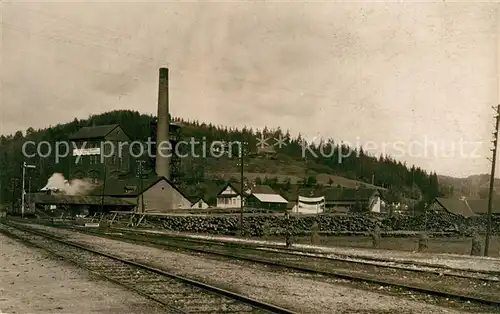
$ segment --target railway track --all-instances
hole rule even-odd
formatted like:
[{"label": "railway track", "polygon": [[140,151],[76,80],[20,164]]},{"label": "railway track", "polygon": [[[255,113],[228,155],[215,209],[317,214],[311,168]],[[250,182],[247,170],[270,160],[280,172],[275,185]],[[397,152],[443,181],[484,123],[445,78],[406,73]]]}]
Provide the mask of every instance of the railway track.
[{"label": "railway track", "polygon": [[281,313],[294,313],[292,311],[258,301],[239,294],[218,288],[201,282],[176,275],[142,264],[88,248],[78,244],[61,239],[42,231],[8,223],[0,223],[0,232],[18,240],[45,250],[88,270],[97,275],[118,284],[159,303],[165,307],[166,313]]},{"label": "railway track", "polygon": [[[373,264],[368,261],[351,261],[343,259],[335,259],[318,256],[307,256],[296,254],[286,250],[274,251],[255,247],[223,244],[210,241],[199,241],[191,239],[181,239],[177,237],[172,237],[148,235],[139,235],[132,232],[106,233],[72,228],[72,230],[117,240],[166,249],[176,249],[233,259],[263,264],[267,266],[275,266],[285,269],[330,277],[371,284],[377,286],[385,286],[400,290],[416,292],[454,300],[458,300],[500,308],[500,280],[483,277],[475,277],[471,275],[446,273],[439,269],[427,270],[407,268],[401,266]],[[471,293],[464,293],[460,290],[466,290],[472,285],[477,286],[476,290]]]},{"label": "railway track", "polygon": [[[342,261],[360,265],[377,266],[399,270],[408,270],[413,272],[432,273],[444,276],[467,278],[500,283],[500,271],[481,271],[469,269],[454,269],[446,266],[414,261],[404,261],[385,259],[373,257],[363,257],[344,254],[317,252],[310,250],[301,250],[284,248],[283,246],[273,245],[265,245],[224,242],[215,240],[203,239],[197,239],[179,236],[173,236],[155,233],[150,233],[141,231],[133,232],[128,229],[116,229],[117,233],[146,235],[152,238],[167,238],[197,245],[241,248],[252,250],[269,251],[287,255],[295,256],[312,257],[329,261]],[[78,228],[73,229],[77,231],[82,231]]]},{"label": "railway track", "polygon": [[[444,275],[438,271],[424,271],[411,269],[407,270],[391,265],[387,267],[343,260],[331,260],[333,258],[304,256],[282,249],[283,253],[270,251],[266,248],[247,245],[222,243],[208,240],[187,239],[180,236],[170,236],[162,234],[142,234],[137,231],[118,229],[99,230],[68,226],[60,228],[68,230],[135,244],[169,250],[175,250],[188,253],[204,254],[208,257],[257,263],[267,266],[273,266],[282,271],[289,272],[289,270],[309,273],[315,280],[342,279],[347,284],[362,288],[420,300],[424,302],[473,310],[479,308],[483,311],[496,313],[500,311],[500,288],[498,280],[489,280],[485,278],[471,278],[463,276]],[[383,286],[388,289],[380,290]]]}]

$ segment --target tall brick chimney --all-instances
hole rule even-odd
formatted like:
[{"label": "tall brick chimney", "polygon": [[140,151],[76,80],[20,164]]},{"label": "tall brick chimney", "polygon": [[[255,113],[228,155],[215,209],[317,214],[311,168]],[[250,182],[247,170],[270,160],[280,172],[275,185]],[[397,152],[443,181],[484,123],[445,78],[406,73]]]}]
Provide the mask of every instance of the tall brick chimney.
[{"label": "tall brick chimney", "polygon": [[156,172],[158,176],[163,176],[170,180],[170,154],[173,152],[170,150],[169,133],[169,95],[168,72],[168,68],[159,68],[159,84],[158,103],[157,126],[156,165]]}]

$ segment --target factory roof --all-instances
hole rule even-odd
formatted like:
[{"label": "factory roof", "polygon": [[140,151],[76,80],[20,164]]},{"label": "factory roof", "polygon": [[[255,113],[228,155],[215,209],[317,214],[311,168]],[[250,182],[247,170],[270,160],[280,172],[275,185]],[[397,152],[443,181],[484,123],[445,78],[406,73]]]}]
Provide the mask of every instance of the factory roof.
[{"label": "factory roof", "polygon": [[[157,176],[155,172],[151,172],[142,181],[142,190],[141,187],[141,183],[136,176],[130,176],[125,178],[119,179],[111,179],[107,180],[104,189],[104,195],[118,197],[136,197],[141,194],[148,190],[162,180],[166,180],[170,185],[174,189],[178,191],[182,195],[187,198],[184,193],[180,190],[169,180],[162,176]],[[103,186],[101,185],[95,188],[92,192],[92,194],[98,196],[103,194]]]},{"label": "factory roof", "polygon": [[70,135],[69,139],[90,139],[103,138],[105,137],[111,132],[119,126],[118,124],[112,124],[110,125],[92,126],[79,128],[79,130],[71,135]]},{"label": "factory roof", "polygon": [[113,197],[105,196],[91,196],[69,195],[58,194],[52,195],[44,194],[38,193],[40,194],[34,194],[31,199],[37,204],[50,205],[94,205],[117,206],[135,206],[133,203],[122,199]]},{"label": "factory roof", "polygon": [[253,196],[263,203],[277,203],[288,204],[288,201],[278,194],[267,194],[253,193],[252,196]]}]

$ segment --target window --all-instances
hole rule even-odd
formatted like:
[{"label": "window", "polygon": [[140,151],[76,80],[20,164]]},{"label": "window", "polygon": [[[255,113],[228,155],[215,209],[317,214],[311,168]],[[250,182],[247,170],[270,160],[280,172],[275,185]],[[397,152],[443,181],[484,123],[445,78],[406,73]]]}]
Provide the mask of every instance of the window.
[{"label": "window", "polygon": [[202,201],[199,201],[198,207],[201,208],[202,208]]}]

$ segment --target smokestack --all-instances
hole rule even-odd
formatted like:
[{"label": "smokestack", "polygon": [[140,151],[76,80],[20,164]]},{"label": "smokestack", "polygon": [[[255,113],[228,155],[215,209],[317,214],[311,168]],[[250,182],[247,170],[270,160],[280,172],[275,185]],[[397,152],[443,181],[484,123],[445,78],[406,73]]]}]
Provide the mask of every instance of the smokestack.
[{"label": "smokestack", "polygon": [[168,68],[159,68],[159,84],[158,103],[157,126],[157,139],[156,162],[156,172],[158,176],[163,176],[170,180],[170,154],[172,152],[167,149],[170,148],[169,139],[169,117],[168,72]]}]

